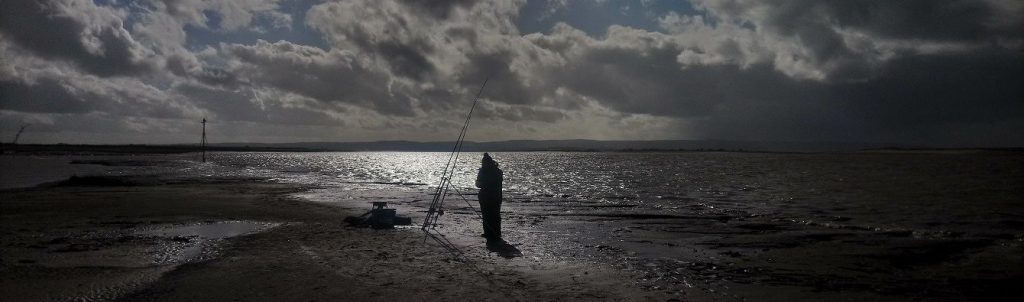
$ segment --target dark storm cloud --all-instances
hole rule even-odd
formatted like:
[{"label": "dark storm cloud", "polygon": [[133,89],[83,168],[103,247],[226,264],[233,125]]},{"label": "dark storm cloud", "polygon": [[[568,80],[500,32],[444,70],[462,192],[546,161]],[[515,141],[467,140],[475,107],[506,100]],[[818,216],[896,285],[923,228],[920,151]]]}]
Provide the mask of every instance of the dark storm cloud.
[{"label": "dark storm cloud", "polygon": [[832,98],[841,100],[849,105],[847,112],[870,120],[875,127],[897,127],[918,124],[930,124],[968,122],[981,122],[1007,119],[1024,118],[1024,86],[1020,85],[1024,75],[1024,57],[1020,52],[1003,49],[983,49],[967,55],[939,54],[906,57],[894,60],[885,65],[877,78],[867,82],[837,85]]},{"label": "dark storm cloud", "polygon": [[210,111],[213,116],[205,116],[204,118],[221,121],[265,121],[267,118],[264,111],[260,108],[259,104],[252,101],[252,94],[247,94],[195,85],[190,85],[186,84],[175,88],[176,91],[192,99],[204,108]]},{"label": "dark storm cloud", "polygon": [[[718,67],[704,67],[692,71],[706,75],[715,74],[720,97],[715,110],[705,115],[705,120],[697,125],[700,132],[712,137],[756,140],[765,137],[789,140],[818,140],[904,142],[929,142],[939,144],[956,144],[943,131],[965,125],[1020,124],[1024,119],[1024,91],[1017,83],[1024,78],[1024,65],[1019,54],[1002,50],[994,50],[970,56],[936,55],[908,57],[885,64],[880,76],[865,82],[830,83],[813,81],[795,81],[767,66],[756,66],[746,70]],[[1001,143],[1019,142],[1022,137],[1011,129],[995,128],[973,133],[978,136],[999,133]]]},{"label": "dark storm cloud", "polygon": [[186,117],[192,109],[189,104],[150,87],[135,84],[129,81],[108,82],[95,78],[55,77],[42,77],[31,82],[22,82],[17,80],[0,81],[0,109],[31,113],[49,113],[72,114],[97,113],[118,115],[128,117],[177,118]]},{"label": "dark storm cloud", "polygon": [[37,83],[29,84],[13,81],[0,81],[0,97],[3,101],[0,105],[2,109],[36,113],[86,113],[96,109],[98,104],[86,102],[83,98],[68,91],[68,87],[54,79],[41,79]]},{"label": "dark storm cloud", "polygon": [[[515,11],[516,7],[507,3],[482,3],[478,5],[475,1],[351,1],[327,3],[315,6],[307,16],[307,24],[325,35],[335,48],[351,50],[353,57],[370,59],[366,72],[384,73],[389,80],[389,96],[373,101],[395,105],[409,104],[414,98],[420,110],[430,113],[444,111],[471,99],[483,81],[491,75],[486,98],[514,104],[534,103],[544,91],[532,90],[524,83],[524,75],[511,71],[510,66],[517,56],[506,41],[515,30],[507,14]],[[457,9],[473,11],[457,15],[436,13]],[[384,66],[384,71],[368,66]],[[436,9],[423,9],[428,4]],[[372,21],[362,22],[363,17]],[[374,81],[375,86],[383,81]],[[382,112],[389,115],[396,112]]]},{"label": "dark storm cloud", "polygon": [[[625,140],[638,133],[651,138],[729,138],[763,140],[907,141],[1024,144],[1024,137],[1010,134],[1024,123],[1021,84],[1024,80],[1024,3],[1017,1],[808,1],[692,0],[700,15],[655,11],[648,23],[658,23],[659,31],[608,24],[599,36],[562,23],[544,31],[522,36],[515,24],[537,16],[520,16],[524,1],[475,1],[365,0],[331,1],[296,9],[300,2],[271,0],[221,1],[155,1],[124,9],[83,0],[3,1],[0,24],[0,84],[1,108],[8,112],[59,115],[125,115],[163,119],[209,116],[235,124],[278,124],[277,134],[289,127],[345,125],[350,137],[402,136],[414,131],[442,132],[457,125],[446,121],[463,115],[484,79],[490,76],[478,114],[492,139],[525,138],[557,132],[564,138],[592,137]],[[259,39],[260,26],[277,26],[274,19],[321,38],[322,44],[304,45],[297,40]],[[151,123],[132,122],[134,131],[160,126],[165,119]],[[193,35],[185,27],[208,29],[197,45]],[[299,23],[283,11],[298,12]],[[574,3],[568,2],[556,9],[573,9]],[[240,35],[217,36],[232,31],[246,32]]]},{"label": "dark storm cloud", "polygon": [[393,72],[399,75],[416,79],[423,79],[431,73],[434,69],[433,64],[424,56],[432,50],[426,43],[417,43],[403,44],[395,42],[384,42],[374,46],[375,52],[381,55],[385,60],[389,62]]},{"label": "dark storm cloud", "polygon": [[559,70],[559,79],[566,87],[584,95],[592,97],[612,108],[624,112],[682,117],[701,116],[707,114],[714,104],[720,100],[724,99],[723,78],[717,68],[694,67],[687,70],[680,69],[675,63],[679,50],[671,47],[656,49],[648,49],[646,53],[620,48],[591,49],[564,69]]},{"label": "dark storm cloud", "polygon": [[561,111],[549,108],[544,108],[528,106],[496,106],[491,104],[489,105],[481,105],[475,114],[478,118],[489,119],[499,119],[509,121],[540,121],[550,123],[558,121],[566,118],[566,114]]},{"label": "dark storm cloud", "polygon": [[[554,122],[566,118],[563,112],[546,106],[556,106],[562,110],[580,110],[579,95],[620,113],[689,119],[689,132],[699,137],[721,138],[809,140],[878,140],[903,139],[910,134],[929,134],[941,141],[940,129],[952,124],[991,124],[1021,119],[1020,92],[1012,83],[1021,80],[1019,47],[1012,44],[1017,34],[1006,24],[1019,24],[1019,17],[999,11],[998,2],[841,2],[781,1],[768,6],[762,2],[724,1],[701,5],[720,20],[697,23],[668,35],[621,27],[609,29],[607,36],[593,37],[563,25],[550,33],[508,38],[506,28],[465,27],[456,19],[443,24],[432,21],[438,15],[419,13],[422,8],[408,2],[363,13],[364,6],[349,4],[344,11],[391,22],[348,22],[345,13],[328,14],[311,22],[339,46],[380,60],[393,75],[435,84],[426,89],[397,89],[405,94],[420,96],[422,110],[442,109],[474,92],[484,77],[492,76],[484,96],[496,104],[481,109],[481,117],[500,120]],[[452,81],[462,88],[462,93],[451,93]],[[500,24],[499,20],[476,23]],[[755,24],[754,30],[742,24]]]},{"label": "dark storm cloud", "polygon": [[537,89],[531,89],[524,84],[524,79],[509,68],[514,56],[508,52],[500,52],[498,53],[475,53],[468,56],[469,62],[463,72],[458,75],[460,83],[466,87],[480,86],[485,79],[489,79],[487,83],[487,98],[498,100],[510,104],[530,104],[536,102],[544,91]]},{"label": "dark storm cloud", "polygon": [[237,45],[227,45],[223,47],[225,54],[238,60],[241,64],[231,67],[231,72],[244,77],[255,84],[266,85],[326,102],[343,102],[374,109],[383,113],[399,115],[411,115],[412,111],[411,99],[406,95],[397,95],[387,89],[388,76],[363,67],[348,53],[337,51],[326,51],[313,47],[298,45],[283,41],[271,43],[262,40],[253,46]]},{"label": "dark storm cloud", "polygon": [[[736,97],[722,98],[720,106],[729,110],[714,112],[706,123],[697,125],[710,137],[786,137],[790,139],[833,139],[875,141],[929,141],[935,143],[955,143],[955,138],[943,132],[959,127],[972,130],[978,135],[1002,133],[998,140],[990,140],[989,144],[1022,144],[1022,135],[1009,135],[1005,125],[1020,124],[1024,117],[1023,95],[1019,83],[1024,81],[1024,57],[1021,52],[1021,22],[1024,5],[1010,1],[789,1],[774,3],[747,1],[706,1],[702,6],[723,20],[736,19],[754,23],[758,31],[782,41],[792,40],[791,45],[807,50],[806,55],[793,51],[793,56],[806,58],[808,63],[786,67],[775,59],[776,69],[790,75],[822,71],[823,80],[799,81],[785,77],[765,78],[732,88],[737,91],[792,91],[787,95],[746,95],[747,103]],[[774,50],[776,59],[787,52]],[[997,123],[1003,126],[976,131]]]},{"label": "dark storm cloud", "polygon": [[832,24],[847,28],[857,28],[883,37],[903,39],[919,39],[943,41],[979,41],[1002,35],[1015,35],[1019,37],[1021,25],[1019,20],[1003,20],[1005,12],[993,1],[961,0],[926,0],[888,1],[874,0],[872,1],[791,1],[779,6],[768,17],[765,24],[786,34],[799,34],[804,27]]},{"label": "dark storm cloud", "polygon": [[713,1],[695,0],[699,6],[722,21],[753,25],[759,33],[807,51],[790,53],[795,60],[806,60],[832,80],[860,80],[878,73],[874,69],[886,56],[949,51],[993,44],[1019,48],[1024,31],[1021,15],[1024,11],[1024,5],[1014,1],[984,1],[962,0],[936,1],[923,0],[901,1],[814,1],[804,0],[782,1],[755,1],[735,0]]},{"label": "dark storm cloud", "polygon": [[375,22],[352,22],[358,20],[346,20],[353,23],[333,24],[330,19],[325,23],[318,23],[313,26],[329,34],[335,42],[354,47],[366,54],[372,55],[388,65],[394,75],[422,80],[431,75],[435,68],[434,64],[428,58],[436,49],[429,41],[430,37],[421,32],[419,16],[412,13],[425,11],[430,12],[442,11],[446,12],[454,8],[457,2],[437,1],[439,3],[415,1],[403,1],[410,8],[394,7],[390,10],[384,9],[385,5],[379,8],[372,4],[357,5],[352,3],[345,3],[353,7],[344,7],[345,12],[332,11],[331,14],[348,13],[365,14],[372,18],[376,18]]},{"label": "dark storm cloud", "polygon": [[133,40],[129,32],[122,27],[122,18],[113,10],[93,7],[72,1],[1,1],[0,6],[0,33],[6,38],[42,57],[68,61],[94,74],[102,76],[137,74],[151,70],[155,67],[146,61],[145,49]]}]

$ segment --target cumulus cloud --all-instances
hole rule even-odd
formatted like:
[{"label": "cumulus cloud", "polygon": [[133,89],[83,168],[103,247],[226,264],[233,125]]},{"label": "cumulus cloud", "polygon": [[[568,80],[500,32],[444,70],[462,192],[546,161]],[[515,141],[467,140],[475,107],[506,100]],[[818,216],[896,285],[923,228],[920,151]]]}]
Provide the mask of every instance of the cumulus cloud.
[{"label": "cumulus cloud", "polygon": [[360,105],[386,113],[402,115],[411,115],[413,110],[410,98],[399,91],[389,90],[390,80],[387,75],[362,66],[351,52],[335,49],[327,51],[314,47],[298,45],[283,41],[272,43],[260,40],[254,45],[224,45],[221,50],[232,59],[228,68],[232,73],[243,76],[252,83],[264,85],[299,94],[325,102],[342,102]]},{"label": "cumulus cloud", "polygon": [[[610,23],[602,35],[589,34],[564,21],[542,33],[520,34],[517,23],[556,15],[520,16],[526,1],[471,1],[368,0],[330,1],[296,9],[297,1],[152,0],[122,5],[99,5],[85,0],[1,1],[0,45],[5,61],[0,63],[1,109],[7,117],[25,119],[30,115],[132,116],[134,123],[103,123],[137,132],[147,117],[164,124],[180,119],[182,124],[168,129],[186,129],[194,117],[207,116],[224,121],[226,126],[264,129],[273,140],[285,140],[289,128],[312,139],[445,139],[484,81],[489,79],[478,114],[480,139],[545,138],[714,138],[759,140],[914,141],[939,143],[1024,144],[1024,137],[1014,131],[1024,124],[1024,94],[1018,84],[1024,77],[1023,5],[1018,1],[790,1],[691,0],[696,12],[655,11],[656,28],[635,28]],[[318,35],[323,45],[262,38],[267,26]],[[189,30],[204,29],[214,37],[240,31],[255,38],[214,40],[197,47]],[[573,9],[565,1],[551,1],[551,9]],[[234,134],[255,138],[260,134],[239,130]]]},{"label": "cumulus cloud", "polygon": [[147,58],[153,54],[138,43],[122,25],[126,13],[122,10],[97,6],[87,0],[69,0],[67,1],[0,1],[0,31],[5,39],[13,40],[19,45],[28,49],[36,55],[50,59],[69,61],[92,73],[103,76],[141,73],[154,68]]},{"label": "cumulus cloud", "polygon": [[[994,45],[1020,49],[1023,36],[1020,31],[1022,6],[1011,1],[970,1],[966,0],[944,1],[765,1],[726,0],[722,1],[696,0],[695,4],[722,23],[748,25],[760,38],[765,52],[774,53],[772,63],[781,71],[789,75],[822,80],[859,80],[879,74],[876,69],[889,60],[905,56],[955,52],[969,52]],[[1008,17],[1014,13],[1019,17]]]}]

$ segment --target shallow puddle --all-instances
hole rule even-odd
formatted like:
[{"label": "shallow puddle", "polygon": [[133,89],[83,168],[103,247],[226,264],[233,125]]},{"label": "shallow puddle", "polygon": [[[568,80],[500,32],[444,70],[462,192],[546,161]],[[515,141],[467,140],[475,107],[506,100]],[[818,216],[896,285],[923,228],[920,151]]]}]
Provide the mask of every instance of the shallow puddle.
[{"label": "shallow puddle", "polygon": [[221,221],[223,222],[204,223],[185,225],[173,225],[138,231],[135,235],[161,237],[166,238],[151,251],[154,264],[178,264],[189,262],[206,260],[215,257],[217,246],[217,241],[228,238],[262,232],[281,224],[278,223],[256,222],[250,221]]},{"label": "shallow puddle", "polygon": [[267,229],[275,227],[280,224],[274,223],[243,221],[226,221],[222,222],[177,226],[172,226],[155,229],[141,231],[136,234],[141,235],[159,236],[174,237],[200,237],[204,239],[222,239],[237,236],[261,232]]},{"label": "shallow puddle", "polygon": [[[217,257],[224,239],[263,232],[280,225],[276,223],[249,221],[221,221],[180,225],[156,225],[136,230],[104,229],[83,230],[76,236],[67,236],[42,242],[46,251],[26,260],[32,261],[7,267],[15,274],[23,274],[23,278],[36,280],[13,287],[7,284],[0,284],[0,292],[9,293],[17,300],[86,301],[102,301],[118,299],[161,278],[165,274],[183,264],[209,260]],[[37,273],[44,266],[46,271],[61,272],[57,276]]]}]

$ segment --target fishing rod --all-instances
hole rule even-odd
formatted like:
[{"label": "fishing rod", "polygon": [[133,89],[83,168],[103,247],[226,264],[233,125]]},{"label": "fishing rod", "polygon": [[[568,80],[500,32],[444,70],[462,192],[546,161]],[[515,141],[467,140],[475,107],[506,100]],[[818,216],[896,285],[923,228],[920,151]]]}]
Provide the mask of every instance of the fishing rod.
[{"label": "fishing rod", "polygon": [[[491,76],[489,75],[482,84],[467,115],[462,128],[447,162],[429,208],[422,227],[425,237],[429,237],[454,256],[456,260],[465,264],[490,284],[494,285],[495,281],[490,274],[483,271],[454,243],[449,240],[445,235],[435,229],[437,220],[443,213],[443,205],[449,188],[455,191],[464,202],[482,219],[482,215],[465,197],[456,187],[451,187],[451,180],[454,176],[458,160],[464,145],[469,123],[483,91]],[[503,292],[508,290],[501,287],[496,287]]]},{"label": "fishing rod", "polygon": [[443,205],[456,169],[456,165],[464,145],[466,135],[471,119],[473,113],[479,102],[480,97],[490,78],[489,75],[483,83],[477,93],[466,117],[455,144],[446,164],[437,188],[436,189],[423,224],[421,229],[426,231],[428,227],[435,227],[437,219],[443,214]]}]

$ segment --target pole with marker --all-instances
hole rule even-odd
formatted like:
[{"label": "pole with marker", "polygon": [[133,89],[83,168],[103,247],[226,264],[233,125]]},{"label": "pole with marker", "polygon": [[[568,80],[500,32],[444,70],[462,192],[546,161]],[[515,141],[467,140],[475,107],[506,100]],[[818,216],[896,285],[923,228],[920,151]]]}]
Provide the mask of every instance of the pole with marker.
[{"label": "pole with marker", "polygon": [[201,148],[202,150],[202,162],[206,163],[206,146],[207,142],[206,135],[206,125],[207,121],[205,117],[204,117],[202,121],[202,127],[203,125],[202,132]]}]

